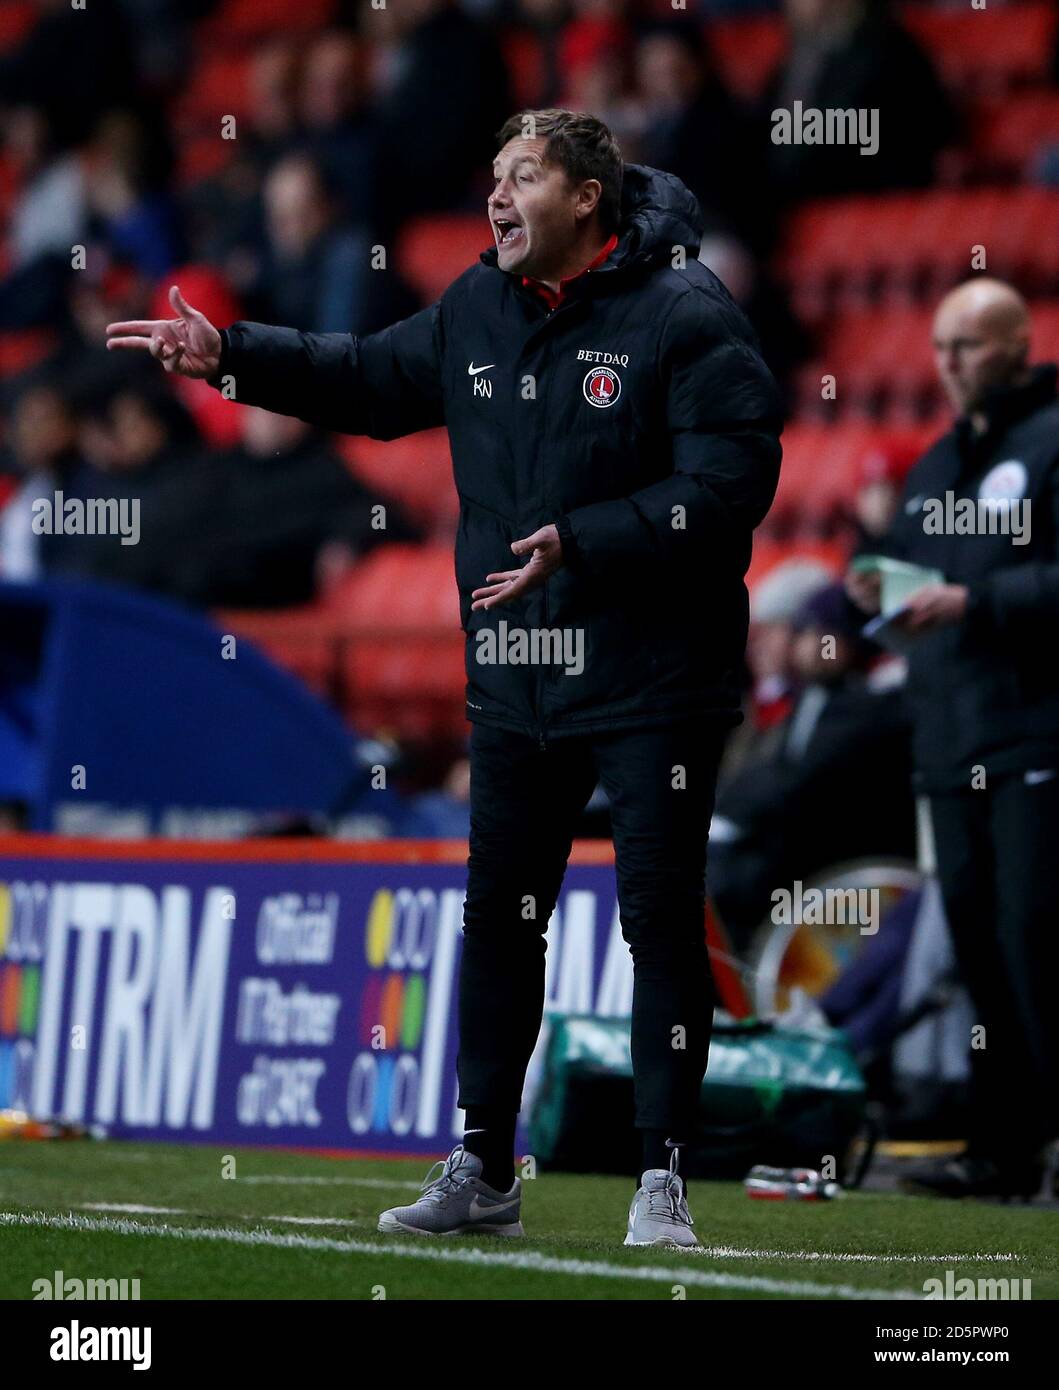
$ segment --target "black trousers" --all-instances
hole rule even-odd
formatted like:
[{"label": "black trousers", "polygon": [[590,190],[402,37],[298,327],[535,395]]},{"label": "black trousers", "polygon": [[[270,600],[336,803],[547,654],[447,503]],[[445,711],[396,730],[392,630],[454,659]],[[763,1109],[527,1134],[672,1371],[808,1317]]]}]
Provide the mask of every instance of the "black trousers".
[{"label": "black trousers", "polygon": [[600,780],[610,799],[621,925],[633,958],[632,1052],[636,1126],[689,1134],[694,1126],[710,1042],[714,992],[704,933],[706,847],[719,760],[728,729],[699,719],[655,729],[555,739],[544,749],[532,738],[474,724],[471,737],[471,825],[459,996],[459,1105],[519,1110],[526,1069],[542,1023],[545,979],[545,933],[565,871],[577,818]]},{"label": "black trousers", "polygon": [[931,810],[940,883],[958,964],[972,999],[975,1021],[983,1029],[970,1042],[972,1112],[970,1142],[975,1150],[1001,1160],[1025,1156],[1059,1134],[1059,1031],[1056,992],[1059,987],[1059,922],[1055,894],[1059,846],[1059,775],[1047,779],[1042,772],[992,778],[987,788],[931,797]]}]

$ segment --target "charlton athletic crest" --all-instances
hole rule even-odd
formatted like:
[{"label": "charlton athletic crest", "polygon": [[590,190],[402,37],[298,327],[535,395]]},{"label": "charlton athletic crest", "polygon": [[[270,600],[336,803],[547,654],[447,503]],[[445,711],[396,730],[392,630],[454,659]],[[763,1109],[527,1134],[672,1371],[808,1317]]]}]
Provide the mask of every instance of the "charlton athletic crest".
[{"label": "charlton athletic crest", "polygon": [[606,367],[595,367],[587,373],[583,383],[583,392],[586,399],[591,405],[600,408],[609,407],[617,401],[621,391],[621,382],[616,373]]}]

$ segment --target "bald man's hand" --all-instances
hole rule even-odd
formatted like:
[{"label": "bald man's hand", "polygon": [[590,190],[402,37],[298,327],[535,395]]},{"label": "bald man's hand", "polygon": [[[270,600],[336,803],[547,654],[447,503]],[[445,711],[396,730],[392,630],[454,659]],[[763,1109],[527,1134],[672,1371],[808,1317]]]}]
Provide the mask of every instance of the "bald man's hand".
[{"label": "bald man's hand", "polygon": [[949,584],[930,584],[911,595],[906,604],[906,610],[897,621],[904,630],[910,633],[919,633],[962,620],[966,614],[970,591],[966,586]]},{"label": "bald man's hand", "polygon": [[186,303],[175,284],[169,291],[169,302],[179,317],[171,320],[117,322],[107,326],[107,348],[148,351],[160,362],[166,371],[190,378],[205,378],[215,373],[220,363],[221,339],[218,331],[203,314]]},{"label": "bald man's hand", "polygon": [[878,570],[860,571],[851,568],[845,575],[845,586],[848,597],[863,612],[870,615],[879,614],[881,606],[881,575]]}]

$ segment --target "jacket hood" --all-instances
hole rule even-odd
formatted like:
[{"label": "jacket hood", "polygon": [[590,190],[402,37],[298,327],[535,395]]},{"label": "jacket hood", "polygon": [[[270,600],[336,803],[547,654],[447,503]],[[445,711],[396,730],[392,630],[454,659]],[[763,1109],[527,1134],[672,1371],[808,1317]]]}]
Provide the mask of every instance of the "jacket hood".
[{"label": "jacket hood", "polygon": [[[674,175],[642,165],[625,163],[617,247],[602,267],[594,273],[596,277],[633,266],[671,260],[674,245],[684,246],[690,259],[697,257],[702,237],[702,214],[697,200],[687,187]],[[496,267],[498,258],[496,248],[492,247],[480,255],[483,263]]]},{"label": "jacket hood", "polygon": [[676,175],[637,164],[626,164],[624,170],[618,245],[604,268],[648,261],[671,260],[673,247],[681,244],[692,258],[697,257],[702,237],[702,215],[697,199]]}]

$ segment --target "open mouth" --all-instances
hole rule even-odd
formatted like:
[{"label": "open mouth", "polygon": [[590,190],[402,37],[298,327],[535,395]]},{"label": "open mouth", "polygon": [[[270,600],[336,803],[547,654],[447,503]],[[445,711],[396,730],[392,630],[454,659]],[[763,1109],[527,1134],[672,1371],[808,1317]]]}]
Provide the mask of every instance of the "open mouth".
[{"label": "open mouth", "polygon": [[496,218],[494,224],[496,228],[498,243],[498,247],[509,247],[518,243],[524,239],[525,234],[522,226],[508,219]]}]

